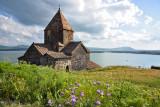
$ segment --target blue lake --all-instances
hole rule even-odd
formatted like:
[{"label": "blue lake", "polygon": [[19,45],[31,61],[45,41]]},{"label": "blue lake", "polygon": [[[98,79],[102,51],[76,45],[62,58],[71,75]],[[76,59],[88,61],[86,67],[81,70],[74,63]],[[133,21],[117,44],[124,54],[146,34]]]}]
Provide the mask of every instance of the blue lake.
[{"label": "blue lake", "polygon": [[[91,53],[90,56],[91,61],[93,61],[103,67],[109,66],[112,65],[127,65],[136,67],[149,68],[152,66],[150,65],[155,65],[160,66],[160,55],[155,55],[143,54],[139,54],[123,53]],[[0,51],[0,61],[8,61],[15,64],[15,63],[19,62],[17,60],[17,58],[21,56],[26,52],[24,51]]]}]

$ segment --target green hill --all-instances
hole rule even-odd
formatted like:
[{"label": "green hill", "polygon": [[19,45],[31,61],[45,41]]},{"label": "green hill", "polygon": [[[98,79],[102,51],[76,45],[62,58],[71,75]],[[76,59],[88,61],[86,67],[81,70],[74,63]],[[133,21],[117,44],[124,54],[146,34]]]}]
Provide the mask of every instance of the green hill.
[{"label": "green hill", "polygon": [[36,107],[37,106],[49,106],[56,107],[60,106],[69,107],[73,106],[78,107],[91,107],[95,106],[102,107],[158,107],[160,106],[160,76],[158,70],[148,69],[141,69],[132,67],[124,66],[112,66],[104,68],[87,71],[82,71],[78,72],[74,71],[67,73],[63,70],[57,72],[57,70],[52,68],[33,65],[23,64],[17,65],[19,64],[13,65],[6,62],[0,62],[0,99],[1,101],[0,106],[4,107],[9,106],[13,107],[22,106],[28,106],[28,107],[32,106]]}]

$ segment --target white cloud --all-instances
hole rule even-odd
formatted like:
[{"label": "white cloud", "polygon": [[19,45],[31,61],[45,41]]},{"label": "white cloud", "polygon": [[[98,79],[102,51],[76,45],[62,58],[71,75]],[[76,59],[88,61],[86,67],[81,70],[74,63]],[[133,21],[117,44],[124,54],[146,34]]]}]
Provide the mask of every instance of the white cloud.
[{"label": "white cloud", "polygon": [[157,41],[158,40],[159,42],[160,38],[160,21],[158,21],[155,25],[151,26],[148,31],[149,31],[153,38],[152,41]]},{"label": "white cloud", "polygon": [[150,35],[146,33],[136,33],[128,31],[118,30],[106,29],[108,30],[104,30],[104,32],[100,34],[95,35],[87,33],[81,32],[75,32],[76,36],[76,38],[81,39],[85,44],[85,45],[93,47],[99,47],[97,46],[101,47],[106,48],[112,47],[113,48],[114,46],[118,47],[123,46],[127,46],[127,45],[135,43],[136,44],[141,42],[145,43],[150,41],[152,39],[151,35]]},{"label": "white cloud", "polygon": [[[127,24],[135,25],[139,23],[139,22],[137,19],[138,16],[142,15],[143,11],[141,10],[135,5],[129,1],[128,0],[116,1],[112,1],[108,0],[109,2],[104,3],[103,0],[88,0],[82,3],[80,2],[79,6],[80,5],[82,11],[80,11],[80,14],[75,14],[73,13],[69,16],[73,19],[71,20],[75,20],[76,23],[82,23],[82,26],[85,22],[85,25],[92,26],[96,24],[101,24],[102,26],[105,25],[109,27],[119,27],[122,25],[129,25]],[[72,11],[77,13],[78,9],[77,11]],[[83,7],[81,7],[81,6],[83,3]],[[81,0],[77,0],[79,1]]]},{"label": "white cloud", "polygon": [[146,30],[146,29],[143,29],[141,30],[145,35],[147,31]]},{"label": "white cloud", "polygon": [[41,37],[43,33],[41,32],[43,32],[43,28],[42,28],[38,26],[27,26],[17,22],[10,17],[5,17],[7,16],[0,15],[0,44],[5,45],[17,45],[21,44],[22,46],[22,44],[27,45],[31,44],[33,42],[42,42],[42,37]]},{"label": "white cloud", "polygon": [[[160,40],[159,33],[160,35],[160,27],[155,27],[149,30],[145,27],[153,21],[152,17],[146,15],[142,15],[143,11],[139,9],[136,5],[129,0],[70,0],[40,0],[34,0],[34,2],[28,2],[28,0],[16,0],[20,2],[12,5],[14,1],[10,0],[10,2],[0,1],[5,12],[15,17],[18,22],[11,18],[2,15],[0,16],[3,21],[0,20],[0,44],[12,45],[21,44],[29,44],[34,41],[35,42],[43,42],[43,28],[35,25],[39,25],[43,26],[48,24],[51,19],[58,9],[58,5],[61,4],[61,10],[67,20],[75,31],[74,36],[75,40],[84,42],[84,44],[90,47],[105,47],[107,48],[112,47],[129,46],[133,46],[133,48],[146,47],[141,44],[149,44],[146,46],[151,47],[154,43],[158,44],[155,40]],[[23,5],[21,4],[25,4],[25,8],[19,8]],[[23,14],[25,10],[26,14]],[[142,21],[140,19],[146,19]],[[147,46],[150,44],[151,42],[151,46]],[[156,26],[160,25],[159,23]]]},{"label": "white cloud", "polygon": [[153,18],[152,20],[152,17],[146,15],[145,18],[147,19],[143,22],[147,25],[151,22],[152,22]]},{"label": "white cloud", "polygon": [[124,42],[128,43],[127,42],[129,43],[134,42],[136,43],[142,41],[149,41],[151,39],[150,35],[136,33],[123,31],[121,30],[111,30],[109,33],[110,36],[109,37],[110,40],[117,43],[120,42],[124,43]]}]

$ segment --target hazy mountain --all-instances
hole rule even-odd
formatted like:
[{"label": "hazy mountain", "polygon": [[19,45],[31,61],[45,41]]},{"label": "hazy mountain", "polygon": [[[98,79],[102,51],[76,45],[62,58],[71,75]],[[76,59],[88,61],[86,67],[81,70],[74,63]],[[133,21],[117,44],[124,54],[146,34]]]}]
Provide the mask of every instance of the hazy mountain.
[{"label": "hazy mountain", "polygon": [[136,50],[130,47],[117,47],[119,48],[114,48],[111,50],[116,51],[132,51]]},{"label": "hazy mountain", "polygon": [[[127,53],[142,54],[149,54],[160,55],[160,50],[136,50],[130,47],[125,47],[111,48],[102,48],[92,47],[88,47],[89,50],[94,53],[110,52],[117,53]],[[25,45],[11,46],[6,46],[0,45],[0,51],[25,51],[30,47]]]},{"label": "hazy mountain", "polygon": [[87,47],[91,50],[89,51],[133,51],[136,50],[130,47],[125,47],[111,48],[101,48],[91,47]]},{"label": "hazy mountain", "polygon": [[26,50],[30,47],[25,45],[11,46],[6,46],[0,45],[0,51],[13,51]]},{"label": "hazy mountain", "polygon": [[[90,51],[133,51],[134,49],[130,47],[125,47],[111,48],[100,48],[92,47],[88,47]],[[0,45],[0,51],[9,51],[16,50],[14,51],[18,50],[16,51],[22,50],[26,50],[30,47],[25,45],[11,46],[6,46]]]}]

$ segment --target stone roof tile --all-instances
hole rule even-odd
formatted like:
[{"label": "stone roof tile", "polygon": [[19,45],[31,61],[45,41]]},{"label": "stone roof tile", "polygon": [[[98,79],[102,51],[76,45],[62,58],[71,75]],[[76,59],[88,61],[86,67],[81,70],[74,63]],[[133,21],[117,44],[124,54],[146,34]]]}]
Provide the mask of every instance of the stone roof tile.
[{"label": "stone roof tile", "polygon": [[88,53],[89,51],[90,53],[89,49],[84,46],[81,41],[79,42],[70,42],[62,49],[62,53],[63,52],[67,54],[73,54],[73,52],[76,48],[78,45],[82,45]]},{"label": "stone roof tile", "polygon": [[50,45],[45,44],[41,44],[35,43],[33,44],[38,51],[43,55],[48,54],[50,56],[54,58],[68,58],[70,57],[66,55],[62,52],[57,52],[50,47]]},{"label": "stone roof tile", "polygon": [[81,42],[70,42],[62,49],[62,53],[63,52],[67,54],[71,54],[80,43]]},{"label": "stone roof tile", "polygon": [[88,60],[87,63],[87,70],[96,69],[96,68],[100,68],[102,67],[97,64],[93,62]]},{"label": "stone roof tile", "polygon": [[70,25],[65,18],[60,9],[59,9],[55,16],[54,16],[50,22],[45,29],[46,30],[50,30],[48,29],[55,30],[60,30],[64,29],[73,31],[72,27]]}]

